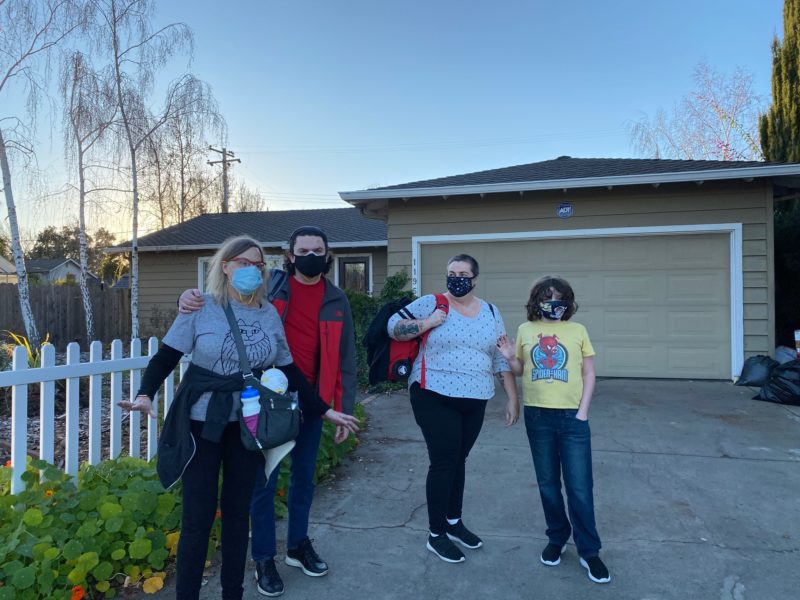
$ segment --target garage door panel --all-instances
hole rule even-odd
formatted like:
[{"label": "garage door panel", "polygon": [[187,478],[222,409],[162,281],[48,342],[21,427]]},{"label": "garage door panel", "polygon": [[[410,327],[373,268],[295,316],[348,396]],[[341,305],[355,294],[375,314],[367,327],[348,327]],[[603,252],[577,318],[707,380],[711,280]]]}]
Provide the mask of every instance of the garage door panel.
[{"label": "garage door panel", "polygon": [[666,287],[667,293],[666,300],[670,302],[706,302],[716,305],[728,305],[729,283],[728,274],[704,270],[698,272],[670,274],[666,276]]},{"label": "garage door panel", "polygon": [[667,349],[667,361],[670,371],[680,374],[685,377],[707,377],[706,373],[717,371],[728,364],[729,356],[720,352],[719,348],[715,347],[701,348],[688,348],[672,347]]},{"label": "garage door panel", "polygon": [[628,303],[639,302],[645,301],[649,303],[654,301],[657,293],[655,279],[653,276],[640,273],[633,273],[629,275],[614,275],[608,276],[603,279],[603,303],[609,305],[620,301]]},{"label": "garage door panel", "polygon": [[[421,293],[439,292],[445,288],[445,265],[450,256],[464,252],[475,256],[481,266],[478,295],[497,305],[503,316],[507,330],[513,334],[526,317],[525,306],[533,280],[545,274],[561,274],[573,285],[580,308],[574,319],[587,327],[597,354],[597,371],[600,376],[726,378],[730,377],[730,243],[728,234],[673,235],[504,241],[421,245]],[[762,302],[763,289],[745,288],[745,302]]]},{"label": "garage door panel", "polygon": [[[658,256],[663,253],[663,248],[654,248],[653,245],[663,246],[663,241],[656,238],[633,237],[626,238],[603,238],[599,239],[602,259],[602,268],[607,269],[652,268],[658,266]],[[592,252],[597,253],[593,247]]]},{"label": "garage door panel", "polygon": [[729,322],[716,311],[671,311],[668,316],[668,329],[670,339],[705,336],[710,340],[724,342],[728,338]]},{"label": "garage door panel", "polygon": [[717,268],[722,261],[727,261],[728,249],[724,245],[717,243],[717,240],[710,239],[706,236],[693,235],[666,237],[664,260],[664,266],[670,268],[690,267],[695,268]]},{"label": "garage door panel", "polygon": [[[640,339],[653,339],[657,334],[658,320],[653,318],[653,311],[640,311],[636,312],[626,311],[622,312],[608,311],[602,315],[603,322],[602,337],[609,339],[617,338]],[[584,322],[588,329],[591,337],[596,338],[592,333],[593,329]]]}]

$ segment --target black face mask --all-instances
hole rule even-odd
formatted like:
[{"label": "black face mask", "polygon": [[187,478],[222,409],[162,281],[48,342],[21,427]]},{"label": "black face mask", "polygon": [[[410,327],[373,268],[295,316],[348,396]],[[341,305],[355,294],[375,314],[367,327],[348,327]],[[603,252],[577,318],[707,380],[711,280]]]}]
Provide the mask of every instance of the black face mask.
[{"label": "black face mask", "polygon": [[319,256],[312,254],[308,254],[303,256],[299,256],[295,255],[294,265],[297,270],[308,278],[314,277],[323,273],[327,267],[327,254]]}]

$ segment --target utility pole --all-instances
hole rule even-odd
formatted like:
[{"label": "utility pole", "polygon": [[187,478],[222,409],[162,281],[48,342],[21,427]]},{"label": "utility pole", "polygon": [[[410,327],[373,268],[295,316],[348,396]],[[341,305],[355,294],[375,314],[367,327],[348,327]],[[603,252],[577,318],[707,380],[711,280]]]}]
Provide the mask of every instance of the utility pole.
[{"label": "utility pole", "polygon": [[208,165],[222,164],[223,194],[222,213],[229,213],[229,196],[228,177],[227,173],[228,163],[235,162],[241,163],[241,160],[237,158],[232,158],[235,156],[233,152],[228,150],[224,147],[220,150],[209,145],[209,150],[218,153],[222,155],[222,159],[215,161],[207,161]]}]

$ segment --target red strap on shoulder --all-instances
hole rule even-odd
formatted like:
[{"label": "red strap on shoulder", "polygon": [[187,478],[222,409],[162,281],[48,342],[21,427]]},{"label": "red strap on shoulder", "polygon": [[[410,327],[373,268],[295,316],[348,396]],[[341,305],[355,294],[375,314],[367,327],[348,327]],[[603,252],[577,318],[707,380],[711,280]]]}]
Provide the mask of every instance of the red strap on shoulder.
[{"label": "red strap on shoulder", "polygon": [[[429,330],[422,334],[420,341],[421,366],[420,387],[425,390],[426,387],[426,374],[425,349],[428,336],[431,330]],[[437,293],[435,296],[436,305],[434,310],[442,310],[447,314],[449,314],[449,303],[447,298],[445,295]]]}]

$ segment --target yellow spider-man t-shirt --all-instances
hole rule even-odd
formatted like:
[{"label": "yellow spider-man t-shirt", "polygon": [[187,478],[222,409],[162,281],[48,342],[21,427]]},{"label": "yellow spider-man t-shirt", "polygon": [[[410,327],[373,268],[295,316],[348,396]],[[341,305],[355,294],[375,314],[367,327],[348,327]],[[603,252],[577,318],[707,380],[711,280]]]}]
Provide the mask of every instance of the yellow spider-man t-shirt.
[{"label": "yellow spider-man t-shirt", "polygon": [[579,407],[583,389],[582,368],[583,358],[591,356],[595,354],[585,327],[581,324],[569,321],[559,321],[542,320],[523,323],[518,329],[516,341],[516,357],[523,362],[523,405],[547,408],[575,409]]}]

